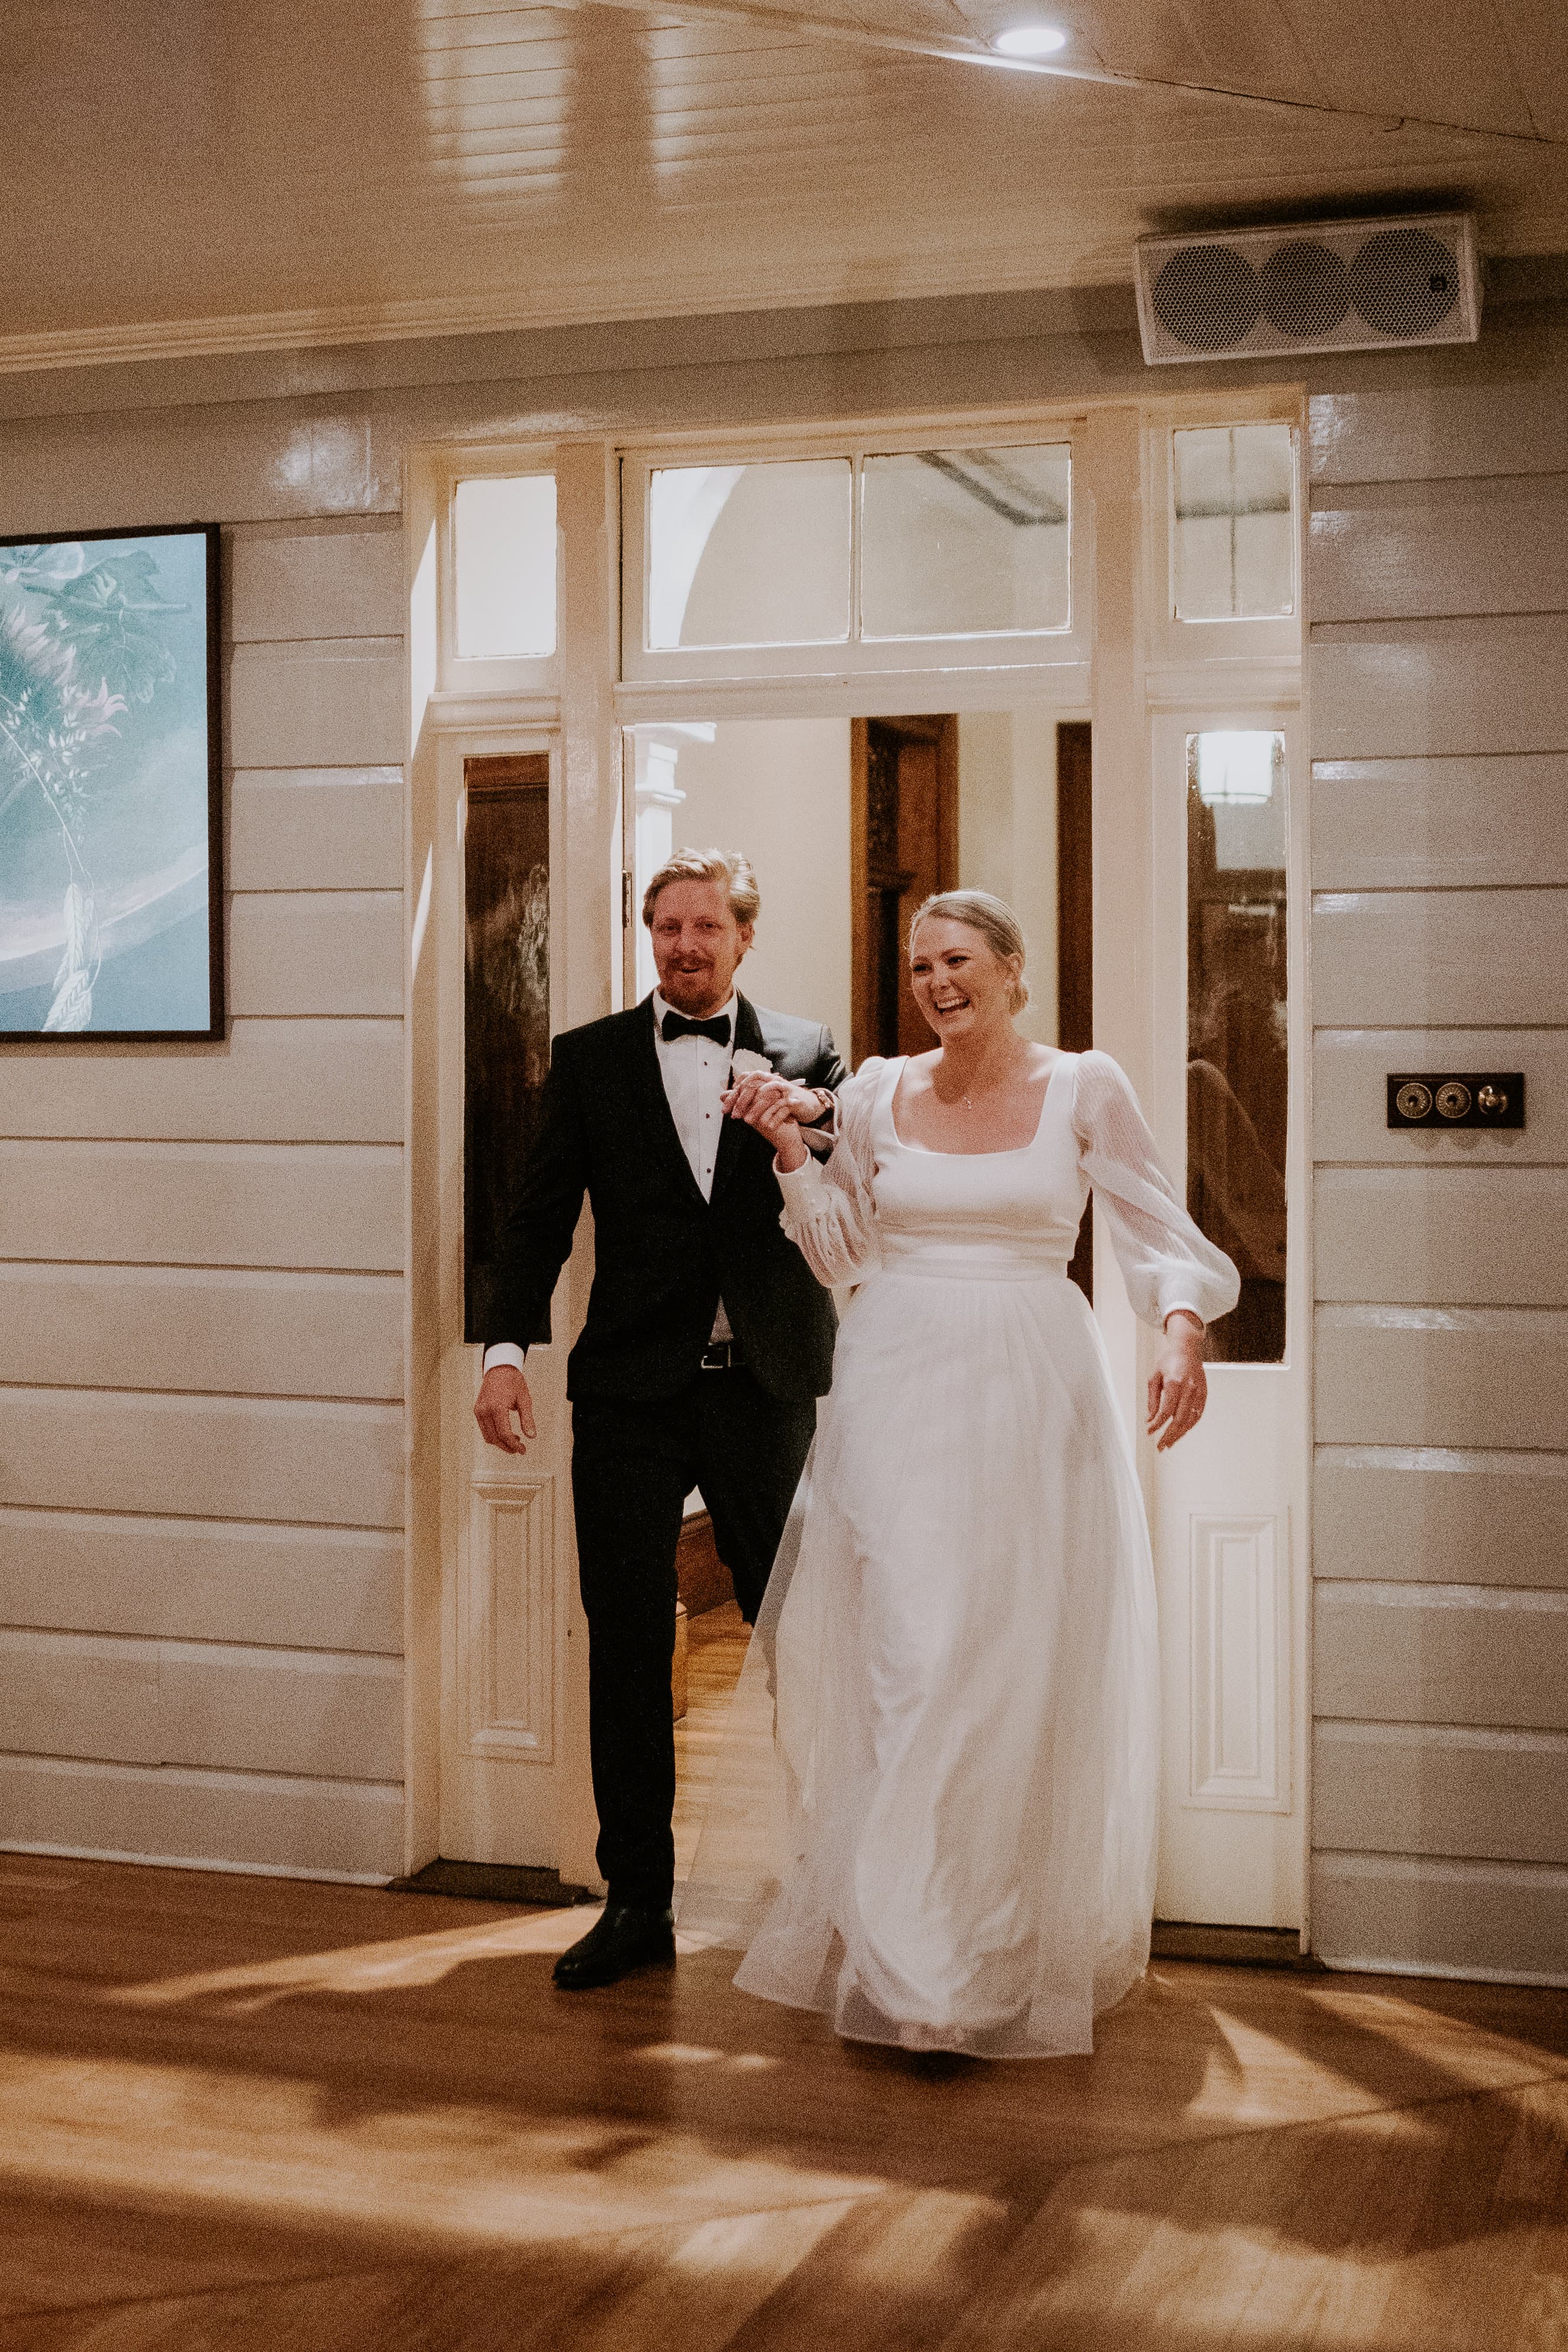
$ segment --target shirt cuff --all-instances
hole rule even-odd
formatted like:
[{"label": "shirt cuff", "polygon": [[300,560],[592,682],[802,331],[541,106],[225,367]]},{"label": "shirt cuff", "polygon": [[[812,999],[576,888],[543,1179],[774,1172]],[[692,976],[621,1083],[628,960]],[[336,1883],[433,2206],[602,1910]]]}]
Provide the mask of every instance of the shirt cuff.
[{"label": "shirt cuff", "polygon": [[819,1202],[826,1186],[819,1160],[809,1156],[805,1163],[795,1171],[785,1171],[778,1168],[775,1157],[774,1173],[783,1196],[786,1214],[798,1220],[810,1218]]},{"label": "shirt cuff", "polygon": [[1194,1317],[1201,1328],[1206,1328],[1205,1321],[1198,1307],[1188,1299],[1178,1297],[1162,1305],[1162,1329],[1167,1324],[1170,1317],[1176,1312],[1184,1312]]},{"label": "shirt cuff", "polygon": [[516,1343],[503,1342],[489,1346],[485,1350],[482,1361],[482,1370],[484,1373],[501,1366],[509,1367],[521,1373],[525,1371],[525,1350]]}]

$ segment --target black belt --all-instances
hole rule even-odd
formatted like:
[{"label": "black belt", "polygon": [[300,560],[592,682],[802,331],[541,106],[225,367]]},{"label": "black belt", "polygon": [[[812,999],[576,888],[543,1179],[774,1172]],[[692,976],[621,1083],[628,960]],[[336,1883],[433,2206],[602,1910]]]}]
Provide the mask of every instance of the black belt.
[{"label": "black belt", "polygon": [[737,1341],[731,1340],[711,1341],[704,1350],[700,1362],[700,1370],[705,1372],[743,1368],[744,1360]]}]

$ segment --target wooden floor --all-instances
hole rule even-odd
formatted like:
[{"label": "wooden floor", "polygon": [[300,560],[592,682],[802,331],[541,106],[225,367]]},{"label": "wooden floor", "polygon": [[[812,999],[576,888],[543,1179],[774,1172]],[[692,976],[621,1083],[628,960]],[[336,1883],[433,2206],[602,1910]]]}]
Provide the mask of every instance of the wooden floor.
[{"label": "wooden floor", "polygon": [[717,1952],[593,1997],[555,1994],[549,1963],[583,1918],[295,1883],[0,1857],[5,2027],[0,2090],[0,2345],[9,2352],[353,2352],[354,2347],[716,2352],[849,2345],[858,2351],[1320,2346],[1419,2352],[1568,2344],[1568,1999],[1555,1994],[1163,1964],[1104,2027],[1094,2059],[1001,2067],[925,2061],[838,2045],[824,2025],[735,1993]]},{"label": "wooden floor", "polygon": [[[1163,1963],[1103,2026],[1094,2059],[990,2066],[839,2045],[823,2021],[748,2000],[719,1951],[593,1996],[555,1993],[549,1968],[584,1918],[423,1895],[0,1855],[0,2352],[1174,2352],[1333,2346],[1340,2352],[1565,2352],[1568,2336],[1568,1994]],[[712,1714],[740,1656],[740,1635],[718,1624],[693,1649],[694,1712],[682,1737],[692,1775],[711,1760]]]},{"label": "wooden floor", "polygon": [[676,1727],[678,1791],[674,1822],[677,1877],[684,1880],[692,1863],[712,1782],[729,1700],[745,1659],[749,1633],[733,1601],[689,1619],[688,1629],[688,1706],[685,1717]]}]

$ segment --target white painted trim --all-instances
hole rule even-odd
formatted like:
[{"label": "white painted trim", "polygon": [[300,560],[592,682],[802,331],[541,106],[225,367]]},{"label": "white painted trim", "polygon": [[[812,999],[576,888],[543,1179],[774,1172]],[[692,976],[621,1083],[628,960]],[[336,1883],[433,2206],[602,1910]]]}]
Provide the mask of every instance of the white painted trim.
[{"label": "white painted trim", "polygon": [[307,1881],[384,1887],[392,1882],[387,1874],[308,1868],[293,1864],[239,1862],[217,1857],[184,1857],[79,1847],[53,1843],[0,1840],[0,1852],[90,1862],[107,1862],[162,1869],[197,1871],[206,1874],[257,1875]]}]

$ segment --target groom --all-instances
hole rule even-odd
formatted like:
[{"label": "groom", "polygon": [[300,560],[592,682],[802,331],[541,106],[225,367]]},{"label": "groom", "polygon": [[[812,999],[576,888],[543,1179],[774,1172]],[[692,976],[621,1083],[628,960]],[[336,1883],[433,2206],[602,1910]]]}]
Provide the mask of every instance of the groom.
[{"label": "groom", "polygon": [[586,1194],[594,1213],[595,1269],[585,1324],[567,1364],[574,1414],[573,1487],[582,1596],[589,1624],[590,1746],[606,1905],[596,1925],[556,1963],[555,1982],[573,1990],[613,1983],[636,1968],[672,1960],[674,1748],[670,1684],[677,1593],[676,1556],[686,1496],[700,1486],[744,1618],[754,1621],[830,1378],[836,1324],[829,1297],[782,1230],[772,1147],[752,1128],[724,1116],[723,1098],[740,1075],[763,1076],[806,1131],[831,1126],[834,1091],[847,1074],[826,1027],[755,1007],[734,990],[734,973],[752,943],[759,891],[743,856],[684,851],[656,873],[643,898],[658,986],[639,1006],[556,1036],[538,1139],[522,1174],[502,1244],[476,1416],[487,1443],[517,1454],[536,1431],[523,1369],[526,1345],[539,1335]]}]

